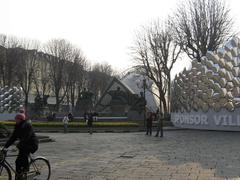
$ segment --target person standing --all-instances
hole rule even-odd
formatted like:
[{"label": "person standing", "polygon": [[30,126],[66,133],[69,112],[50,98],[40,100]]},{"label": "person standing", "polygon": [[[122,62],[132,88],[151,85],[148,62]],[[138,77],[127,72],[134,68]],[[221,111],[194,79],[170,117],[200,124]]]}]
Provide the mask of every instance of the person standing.
[{"label": "person standing", "polygon": [[95,112],[93,114],[93,121],[97,122],[98,120],[98,114],[99,113]]},{"label": "person standing", "polygon": [[67,133],[67,131],[69,120],[68,115],[65,115],[63,119],[64,131],[64,133]]},{"label": "person standing", "polygon": [[162,127],[161,128],[161,123],[163,116],[163,115],[160,111],[159,113],[159,108],[156,113],[157,127],[157,131],[155,137],[158,137],[159,135],[159,133]]},{"label": "person standing", "polygon": [[73,114],[70,112],[68,113],[68,117],[70,121],[74,120]]},{"label": "person standing", "polygon": [[146,118],[147,122],[147,128],[146,135],[148,135],[148,133],[151,137],[152,133],[152,126],[153,116],[151,112],[148,112],[147,115],[147,120]]},{"label": "person standing", "polygon": [[88,117],[88,113],[86,112],[84,112],[83,117],[85,122],[87,123]]},{"label": "person standing", "polygon": [[88,119],[87,123],[89,130],[89,134],[92,134],[93,132],[93,116],[94,116],[92,112],[91,111],[88,115]]}]

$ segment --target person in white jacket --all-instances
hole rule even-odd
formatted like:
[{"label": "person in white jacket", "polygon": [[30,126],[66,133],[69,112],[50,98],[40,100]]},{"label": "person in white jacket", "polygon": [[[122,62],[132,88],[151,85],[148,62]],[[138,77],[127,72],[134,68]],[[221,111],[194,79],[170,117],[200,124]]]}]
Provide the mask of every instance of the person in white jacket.
[{"label": "person in white jacket", "polygon": [[64,133],[67,133],[67,131],[69,120],[68,115],[66,115],[64,116],[62,122],[63,120],[64,129]]}]

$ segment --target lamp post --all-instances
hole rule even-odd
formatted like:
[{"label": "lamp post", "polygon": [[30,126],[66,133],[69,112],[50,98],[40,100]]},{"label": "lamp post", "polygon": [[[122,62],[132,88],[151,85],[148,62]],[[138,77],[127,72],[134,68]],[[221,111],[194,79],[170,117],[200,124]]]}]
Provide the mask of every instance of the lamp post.
[{"label": "lamp post", "polygon": [[147,105],[146,96],[146,89],[151,85],[147,84],[149,83],[146,78],[142,76],[138,76],[138,79],[136,81],[137,86],[140,90],[141,88],[140,95],[141,93],[141,98],[142,98],[144,102],[144,107],[143,105],[144,111],[143,110],[144,115],[143,113],[144,117],[143,122],[144,127],[146,127],[146,103]]},{"label": "lamp post", "polygon": [[142,83],[143,87],[143,91],[144,101],[144,127],[146,127],[146,80],[144,77],[143,81],[143,85]]}]

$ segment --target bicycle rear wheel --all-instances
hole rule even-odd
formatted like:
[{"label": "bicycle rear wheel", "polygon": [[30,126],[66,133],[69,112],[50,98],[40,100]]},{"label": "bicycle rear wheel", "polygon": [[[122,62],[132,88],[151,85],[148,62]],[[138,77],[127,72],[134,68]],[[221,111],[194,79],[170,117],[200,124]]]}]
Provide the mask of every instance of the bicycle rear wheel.
[{"label": "bicycle rear wheel", "polygon": [[38,180],[48,180],[50,179],[51,171],[50,164],[48,160],[40,157],[35,159],[30,163],[29,170],[28,175],[27,175],[29,179]]},{"label": "bicycle rear wheel", "polygon": [[0,164],[0,180],[11,180],[11,172],[9,168],[4,164]]}]

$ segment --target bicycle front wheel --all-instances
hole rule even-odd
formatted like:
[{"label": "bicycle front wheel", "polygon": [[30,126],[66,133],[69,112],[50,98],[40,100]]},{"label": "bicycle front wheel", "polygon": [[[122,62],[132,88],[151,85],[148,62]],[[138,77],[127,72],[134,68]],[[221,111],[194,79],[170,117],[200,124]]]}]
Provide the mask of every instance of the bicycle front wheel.
[{"label": "bicycle front wheel", "polygon": [[4,164],[0,164],[0,180],[11,180],[11,172],[9,168]]},{"label": "bicycle front wheel", "polygon": [[50,179],[51,171],[50,164],[48,160],[40,157],[35,159],[30,163],[28,175],[27,176],[31,177],[30,179],[44,180],[48,180]]}]

